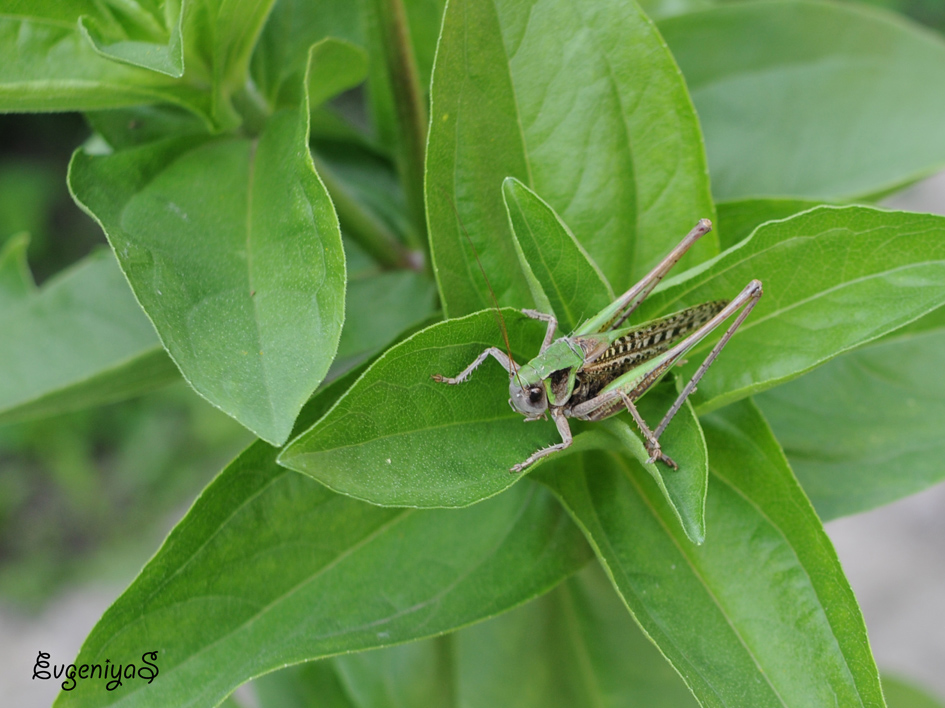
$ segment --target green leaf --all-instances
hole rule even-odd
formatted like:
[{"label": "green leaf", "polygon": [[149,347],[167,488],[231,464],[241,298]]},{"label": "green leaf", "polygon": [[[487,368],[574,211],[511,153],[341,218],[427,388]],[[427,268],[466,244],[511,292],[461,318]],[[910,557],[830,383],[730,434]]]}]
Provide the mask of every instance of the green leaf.
[{"label": "green leaf", "polygon": [[108,58],[178,78],[184,75],[184,51],[182,34],[183,14],[182,7],[184,0],[172,0],[165,2],[111,2],[106,1],[102,6],[102,15],[83,15],[79,17],[79,27],[82,33],[99,53]]},{"label": "green leaf", "polygon": [[648,639],[640,632],[596,563],[561,585],[551,593],[512,612],[452,635],[458,675],[457,704],[470,708],[513,706],[524,708],[588,708],[606,705],[621,708],[638,706],[674,708],[696,706],[692,696]]},{"label": "green leaf", "polygon": [[[945,303],[945,217],[885,211],[863,207],[823,207],[761,226],[750,239],[729,250],[706,267],[680,277],[662,291],[653,294],[641,307],[641,319],[701,302],[732,297],[754,277],[763,281],[765,295],[700,383],[693,402],[699,414],[794,378],[839,354],[878,337]],[[691,351],[683,373],[691,376],[712,343],[709,339]]]},{"label": "green leaf", "polygon": [[784,0],[762,3],[736,3],[664,20],[659,27],[685,75],[706,137],[713,191],[718,201],[753,196],[792,196],[816,199],[842,199],[885,192],[940,169],[945,162],[945,94],[938,90],[945,82],[945,44],[939,36],[906,22],[900,16],[852,4]]},{"label": "green leaf", "polygon": [[27,250],[30,240],[28,234],[23,233],[15,235],[7,240],[0,250],[0,312],[4,312],[20,303],[34,293],[36,287],[27,262]]},{"label": "green leaf", "polygon": [[[596,424],[604,427],[647,471],[656,482],[690,541],[699,545],[705,541],[705,504],[708,485],[708,454],[702,428],[688,399],[672,420],[660,438],[661,447],[677,464],[680,469],[674,470],[661,462],[648,463],[649,455],[643,443],[640,432],[630,416],[626,413]],[[655,386],[636,404],[641,415],[649,424],[651,429],[655,428],[672,405],[684,384],[676,376],[676,386],[661,384]]]},{"label": "green leaf", "polygon": [[822,205],[822,201],[805,200],[785,198],[746,198],[717,204],[718,216],[717,227],[721,248],[728,249],[746,238],[759,226],[765,222],[784,219],[806,210]]},{"label": "green leaf", "polygon": [[251,56],[268,14],[276,0],[200,0],[192,4],[185,17],[184,35],[189,65],[188,70],[194,65],[208,80],[214,118],[218,124],[228,126],[235,119],[230,99],[237,93],[246,91]]},{"label": "green leaf", "polygon": [[509,705],[519,708],[587,708],[605,705],[615,708],[682,708],[696,705],[693,697],[666,661],[634,623],[596,562],[551,592],[522,607],[446,636],[405,645],[347,655],[271,674],[254,681],[262,708],[301,708],[314,705],[342,708],[432,708],[437,707],[490,708]]},{"label": "green leaf", "polygon": [[178,375],[158,340],[151,325],[138,306],[111,255],[105,252],[93,254],[35,290],[24,259],[27,238],[12,238],[0,255],[0,369],[0,424],[57,414],[124,399],[175,381]]},{"label": "green leaf", "polygon": [[278,445],[287,439],[299,410],[324,377],[335,353],[343,319],[345,274],[340,234],[331,202],[315,171],[307,147],[307,106],[295,111],[282,111],[272,116],[259,140],[191,137],[166,140],[99,158],[77,151],[70,167],[70,187],[78,202],[101,223],[137,296],[173,359],[196,391],[264,439]]},{"label": "green leaf", "polygon": [[862,617],[833,549],[813,509],[804,496],[763,418],[748,401],[731,406],[703,420],[711,455],[706,544],[691,545],[670,520],[671,512],[651,479],[638,466],[602,453],[584,455],[585,466],[545,466],[540,475],[558,494],[587,535],[632,614],[682,676],[703,706],[750,706],[883,705],[878,675],[869,648]]},{"label": "green leaf", "polygon": [[544,201],[515,178],[507,178],[503,184],[503,195],[520,264],[528,277],[532,296],[540,311],[556,315],[559,327],[565,332],[572,332],[581,322],[613,302],[614,295],[599,269],[557,214]]},{"label": "green leaf", "polygon": [[[314,706],[321,708],[358,708],[347,695],[330,659],[287,667],[254,679],[252,685],[260,708],[310,708]],[[414,642],[403,647],[422,646],[426,643]]]},{"label": "green leaf", "polygon": [[397,334],[422,322],[434,313],[435,287],[429,278],[413,271],[387,271],[369,277],[353,278],[349,280],[346,301],[345,325],[342,331],[335,363],[336,367],[348,368],[361,361],[393,340]]},{"label": "green leaf", "polygon": [[909,681],[888,674],[884,671],[882,681],[884,694],[889,708],[942,708],[944,704],[939,700],[914,685]]},{"label": "green leaf", "polygon": [[103,616],[84,644],[76,663],[102,663],[105,657],[138,657],[143,648],[159,648],[160,681],[127,683],[121,691],[107,692],[97,682],[80,682],[74,691],[60,695],[56,706],[215,705],[244,680],[287,664],[439,634],[502,612],[548,590],[587,562],[590,551],[556,500],[539,485],[526,482],[498,498],[462,511],[385,509],[338,495],[309,479],[277,466],[274,449],[259,441],[242,453],[205,491],[136,580]]},{"label": "green leaf", "polygon": [[309,98],[311,107],[316,107],[338,94],[363,82],[367,74],[367,56],[363,49],[346,41],[333,38],[326,38],[312,47],[312,70],[309,77]]},{"label": "green leaf", "polygon": [[[714,217],[698,123],[678,69],[651,22],[628,0],[573,4],[557,0],[508,1],[458,0],[447,7],[433,75],[431,121],[427,158],[426,198],[431,246],[444,309],[452,317],[489,307],[492,302],[459,223],[465,224],[501,305],[530,306],[528,286],[517,264],[499,189],[507,176],[515,177],[544,198],[565,221],[617,291],[625,289],[657,262],[700,217]],[[690,265],[716,252],[716,241],[710,236],[688,258]]]},{"label": "green leaf", "polygon": [[757,399],[785,450],[798,477],[822,519],[829,519],[870,509],[917,492],[945,479],[945,441],[941,435],[945,421],[945,384],[941,375],[945,358],[945,328],[909,337],[887,341],[847,354],[789,384],[764,393]]},{"label": "green leaf", "polygon": [[190,135],[209,135],[206,124],[192,113],[173,105],[160,104],[98,111],[89,111],[85,113],[85,118],[90,125],[113,150],[121,150],[168,138]]},{"label": "green leaf", "polygon": [[316,43],[331,37],[331,41],[355,46],[364,45],[359,2],[328,2],[314,3],[309,0],[277,0],[266,22],[252,56],[251,69],[254,82],[262,96],[272,105],[276,105],[282,89],[293,91],[292,84],[300,84],[306,68],[310,49]]},{"label": "green leaf", "polygon": [[212,110],[208,95],[201,90],[163,74],[113,61],[99,54],[80,32],[77,21],[82,5],[69,3],[51,3],[71,11],[72,19],[0,12],[0,50],[5,58],[0,64],[0,112],[89,110],[106,109],[165,101],[195,112],[209,125]]},{"label": "green leaf", "polygon": [[336,657],[330,661],[335,672],[344,686],[352,707],[363,708],[449,708],[457,703],[455,699],[457,684],[462,684],[453,673],[455,634],[391,648]]},{"label": "green leaf", "polygon": [[[461,386],[451,386],[431,380],[432,374],[456,375],[486,348],[501,344],[494,312],[484,311],[474,315],[435,324],[386,351],[322,419],[295,440],[280,454],[279,463],[311,476],[335,491],[386,506],[437,507],[459,507],[472,504],[506,489],[522,477],[509,473],[509,468],[542,447],[557,441],[557,432],[551,422],[522,423],[522,417],[508,406],[508,374],[490,358]],[[544,326],[511,310],[502,310],[513,352],[537,351]]]}]

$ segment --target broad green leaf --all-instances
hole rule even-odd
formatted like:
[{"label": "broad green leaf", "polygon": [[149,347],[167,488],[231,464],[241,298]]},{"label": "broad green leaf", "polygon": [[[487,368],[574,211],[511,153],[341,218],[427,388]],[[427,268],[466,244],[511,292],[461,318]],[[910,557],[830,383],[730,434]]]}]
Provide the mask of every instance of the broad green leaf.
[{"label": "broad green leaf", "polygon": [[70,167],[70,187],[78,202],[101,224],[138,299],[153,322],[166,348],[195,390],[265,440],[279,445],[287,439],[299,410],[324,377],[335,354],[343,320],[345,272],[339,229],[331,202],[315,171],[307,147],[307,106],[281,112],[270,118],[260,139],[191,137],[167,140],[101,157],[76,152]]},{"label": "broad green leaf", "polygon": [[[516,177],[556,210],[619,293],[656,263],[700,217],[714,218],[699,127],[681,75],[653,25],[631,0],[573,4],[555,0],[458,0],[447,7],[432,80],[431,124],[427,157],[426,202],[433,257],[445,312],[454,317],[490,306],[491,300],[459,221],[465,226],[502,305],[530,306],[530,293],[516,260],[500,190],[505,177]],[[690,264],[715,253],[718,243],[710,236],[689,257]]]},{"label": "broad green leaf", "polygon": [[106,0],[101,14],[83,15],[79,17],[80,30],[98,52],[108,58],[178,78],[184,75],[184,51],[182,33],[184,0],[171,0],[164,2],[110,2]]},{"label": "broad green leaf", "polygon": [[276,105],[282,89],[290,89],[293,83],[301,84],[300,79],[304,74],[311,46],[329,37],[357,46],[364,44],[359,2],[326,2],[314,3],[309,0],[277,0],[266,22],[252,56],[251,69],[254,82],[262,96],[272,105]]},{"label": "broad green leaf", "polygon": [[703,421],[711,454],[706,541],[701,547],[689,543],[671,521],[669,508],[651,479],[636,465],[604,453],[585,454],[583,468],[547,465],[538,475],[553,487],[587,535],[632,614],[682,676],[703,706],[749,707],[842,705],[883,706],[882,694],[859,609],[820,521],[799,487],[763,418],[749,402],[730,406]]},{"label": "broad green leaf", "polygon": [[330,661],[350,700],[351,708],[449,708],[457,704],[456,691],[463,681],[454,674],[456,633],[441,637],[390,648],[336,657]]},{"label": "broad green leaf", "polygon": [[[538,449],[558,441],[554,425],[548,421],[524,424],[521,416],[508,405],[508,374],[490,357],[463,385],[451,386],[431,380],[434,373],[454,377],[489,346],[502,346],[494,311],[484,311],[471,316],[435,324],[386,351],[322,419],[295,440],[280,454],[279,463],[309,475],[333,490],[378,504],[418,507],[459,507],[472,504],[506,489],[522,477],[508,473],[510,468]],[[544,330],[541,324],[511,310],[502,310],[513,352],[537,351]]]},{"label": "broad green leaf", "polygon": [[90,111],[85,113],[85,118],[91,126],[111,148],[117,151],[164,139],[189,135],[209,135],[206,124],[193,114],[173,105],[161,104],[114,109],[102,111]]},{"label": "broad green leaf", "polygon": [[[662,450],[676,462],[678,469],[673,469],[661,462],[648,463],[649,455],[643,443],[642,435],[631,417],[626,413],[593,425],[603,426],[647,471],[656,482],[690,541],[699,545],[705,541],[705,504],[708,485],[708,455],[702,428],[688,400],[677,413],[660,438]],[[684,383],[677,377],[675,386],[662,384],[654,386],[636,405],[641,415],[654,430],[675,400]]]},{"label": "broad green leaf", "polygon": [[945,479],[945,442],[941,433],[945,424],[945,384],[941,375],[945,359],[945,328],[904,338],[890,340],[847,354],[786,385],[764,393],[758,399],[808,495],[823,520],[864,511],[917,492]]},{"label": "broad green leaf", "polygon": [[[759,227],[751,237],[705,266],[675,280],[671,285],[651,296],[641,307],[641,319],[705,301],[734,297],[753,277],[763,281],[765,295],[700,383],[693,401],[699,414],[792,379],[839,354],[906,324],[945,303],[945,217],[885,211],[864,207],[823,207]],[[689,354],[684,376],[692,375],[713,342],[707,340]]]},{"label": "broad green leaf", "polygon": [[939,36],[903,21],[902,17],[849,3],[780,0],[766,3],[736,3],[663,20],[659,27],[684,73],[704,131],[715,197],[721,201],[753,196],[791,196],[815,199],[842,199],[885,192],[940,169],[945,162],[945,95],[939,89],[945,82],[945,43]]},{"label": "broad green leaf", "polygon": [[613,707],[682,708],[696,705],[691,695],[650,641],[640,632],[596,563],[566,582],[547,595],[512,612],[451,635],[459,704],[465,708],[490,708],[494,706],[516,706],[520,708],[570,708]]},{"label": "broad green leaf", "polygon": [[[194,64],[208,77],[214,118],[218,124],[226,126],[232,119],[231,99],[237,94],[255,104],[256,98],[247,86],[251,56],[266,19],[276,0],[200,0],[192,3],[185,15],[184,32],[187,52],[188,72]],[[307,75],[304,69],[300,76]]]},{"label": "broad green leaf", "polygon": [[168,102],[195,112],[210,125],[212,109],[208,95],[190,85],[163,74],[117,62],[102,56],[80,32],[77,20],[82,4],[52,3],[72,11],[72,21],[56,17],[31,16],[31,3],[22,2],[0,12],[0,53],[4,58],[0,63],[0,112],[88,110],[117,108],[145,103]]},{"label": "broad green leaf", "polygon": [[596,562],[546,595],[503,615],[439,638],[339,657],[274,673],[253,682],[263,708],[303,708],[314,704],[342,708],[492,708],[500,705],[521,708],[589,708],[604,705],[614,708],[682,708],[696,705],[693,697],[666,661],[634,623]]},{"label": "broad green leaf", "polygon": [[747,198],[717,204],[718,218],[717,230],[719,235],[720,245],[723,250],[730,248],[749,236],[755,228],[766,222],[783,219],[823,204],[819,201],[784,198]]},{"label": "broad green leaf", "polygon": [[503,184],[503,195],[520,264],[528,279],[533,298],[540,311],[556,315],[562,333],[571,332],[582,322],[612,302],[614,295],[599,269],[557,214],[544,201],[516,179],[508,178]]},{"label": "broad green leaf", "polygon": [[[251,684],[260,708],[311,708],[316,705],[320,708],[358,708],[346,693],[330,659],[295,665],[255,678]],[[403,647],[422,646],[426,642],[414,642]]]},{"label": "broad green leaf", "polygon": [[338,94],[361,83],[367,75],[367,56],[363,49],[345,41],[327,37],[312,48],[312,70],[309,76],[309,98],[311,107],[316,107]]},{"label": "broad green leaf", "polygon": [[[320,40],[311,47],[312,67],[308,78],[310,107],[314,109],[336,95],[361,83],[367,75],[367,56],[363,49],[345,40],[328,37]],[[305,70],[305,63],[297,64],[286,56],[287,64],[278,67],[279,73],[268,89],[272,94],[267,97],[272,105],[296,105],[300,98],[301,78]],[[269,53],[259,53],[271,62],[275,58]],[[263,60],[253,58],[256,63]]]},{"label": "broad green leaf", "polygon": [[120,691],[106,692],[95,682],[81,682],[73,692],[60,695],[56,706],[148,706],[215,705],[241,683],[257,675],[293,663],[440,634],[502,612],[548,590],[584,564],[590,555],[582,538],[556,500],[539,485],[526,482],[498,498],[461,511],[386,509],[337,495],[309,479],[277,466],[273,449],[260,440],[241,454],[205,491],[136,580],[103,616],[82,647],[77,663],[128,660],[153,647],[161,649],[159,681],[127,683]]},{"label": "broad green leaf", "polygon": [[0,256],[0,369],[0,424],[57,414],[124,399],[175,381],[178,374],[159,342],[150,323],[138,307],[112,256],[105,252],[95,253],[49,281],[36,291],[25,265],[26,238],[11,240]]},{"label": "broad green leaf", "polygon": [[942,708],[945,704],[940,699],[934,698],[923,690],[915,686],[909,681],[888,674],[884,671],[882,679],[883,691],[889,708]]}]

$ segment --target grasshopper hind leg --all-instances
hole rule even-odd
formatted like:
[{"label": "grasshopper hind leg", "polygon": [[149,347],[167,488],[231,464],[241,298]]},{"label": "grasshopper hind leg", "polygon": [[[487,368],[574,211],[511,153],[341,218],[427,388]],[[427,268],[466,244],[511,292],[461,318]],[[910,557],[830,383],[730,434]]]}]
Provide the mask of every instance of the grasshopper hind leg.
[{"label": "grasshopper hind leg", "polygon": [[627,394],[620,390],[619,394],[627,409],[630,413],[644,437],[644,442],[645,448],[650,456],[647,462],[652,464],[658,460],[661,461],[673,469],[678,471],[678,465],[667,455],[663,453],[658,439],[658,435],[651,430]]}]

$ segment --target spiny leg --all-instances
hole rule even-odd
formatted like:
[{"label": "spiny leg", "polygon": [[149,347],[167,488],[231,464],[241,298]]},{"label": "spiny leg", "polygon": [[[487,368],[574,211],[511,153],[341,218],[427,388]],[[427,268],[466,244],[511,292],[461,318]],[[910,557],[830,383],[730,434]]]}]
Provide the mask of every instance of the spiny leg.
[{"label": "spiny leg", "polygon": [[558,451],[568,448],[572,444],[573,439],[567,419],[560,408],[551,408],[551,414],[563,442],[538,450],[521,463],[514,465],[510,470],[511,473],[521,472],[526,468],[540,459]]},{"label": "spiny leg", "polygon": [[654,432],[655,439],[659,438],[688,396],[692,393],[703,376],[738,328],[750,313],[762,295],[762,285],[760,281],[754,279],[743,290],[718,316],[723,319],[744,305],[742,310],[704,360],[692,378],[679,395]]},{"label": "spiny leg", "polygon": [[506,353],[496,347],[490,347],[482,352],[468,367],[455,377],[445,377],[439,374],[432,374],[433,381],[454,385],[464,382],[474,370],[480,366],[488,356],[492,356],[505,368],[511,377],[519,367]]},{"label": "spiny leg", "polygon": [[531,318],[548,323],[548,327],[542,344],[540,349],[540,353],[544,352],[553,341],[557,326],[557,321],[554,315],[543,313],[536,310],[528,309],[523,309],[522,313]]},{"label": "spiny leg", "polygon": [[668,456],[662,452],[658,439],[659,435],[651,430],[627,394],[622,391],[618,391],[620,396],[644,437],[644,442],[645,448],[650,456],[647,462],[652,463],[658,460],[662,461],[674,470],[678,469],[678,465]]}]

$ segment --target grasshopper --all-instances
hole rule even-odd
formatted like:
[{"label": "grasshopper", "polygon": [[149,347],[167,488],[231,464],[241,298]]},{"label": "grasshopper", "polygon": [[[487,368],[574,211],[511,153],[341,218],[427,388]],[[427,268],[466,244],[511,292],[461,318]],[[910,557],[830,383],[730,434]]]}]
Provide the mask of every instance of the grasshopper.
[{"label": "grasshopper", "polygon": [[[658,265],[606,308],[577,327],[573,334],[555,339],[558,324],[554,315],[523,309],[525,315],[548,324],[538,356],[520,367],[509,354],[494,346],[485,350],[464,370],[452,379],[435,373],[433,380],[448,384],[460,384],[491,355],[510,373],[509,404],[529,422],[545,418],[549,412],[563,441],[541,449],[509,470],[518,473],[542,458],[569,447],[574,442],[567,418],[597,422],[627,409],[641,431],[651,464],[658,460],[676,470],[678,465],[660,449],[660,436],[738,327],[742,324],[762,295],[762,283],[753,279],[734,299],[703,303],[639,325],[625,326],[625,322],[690,247],[713,227],[709,219],[702,219]],[[696,345],[736,312],[737,316],[676,399],[655,430],[649,428],[634,404]]]}]

